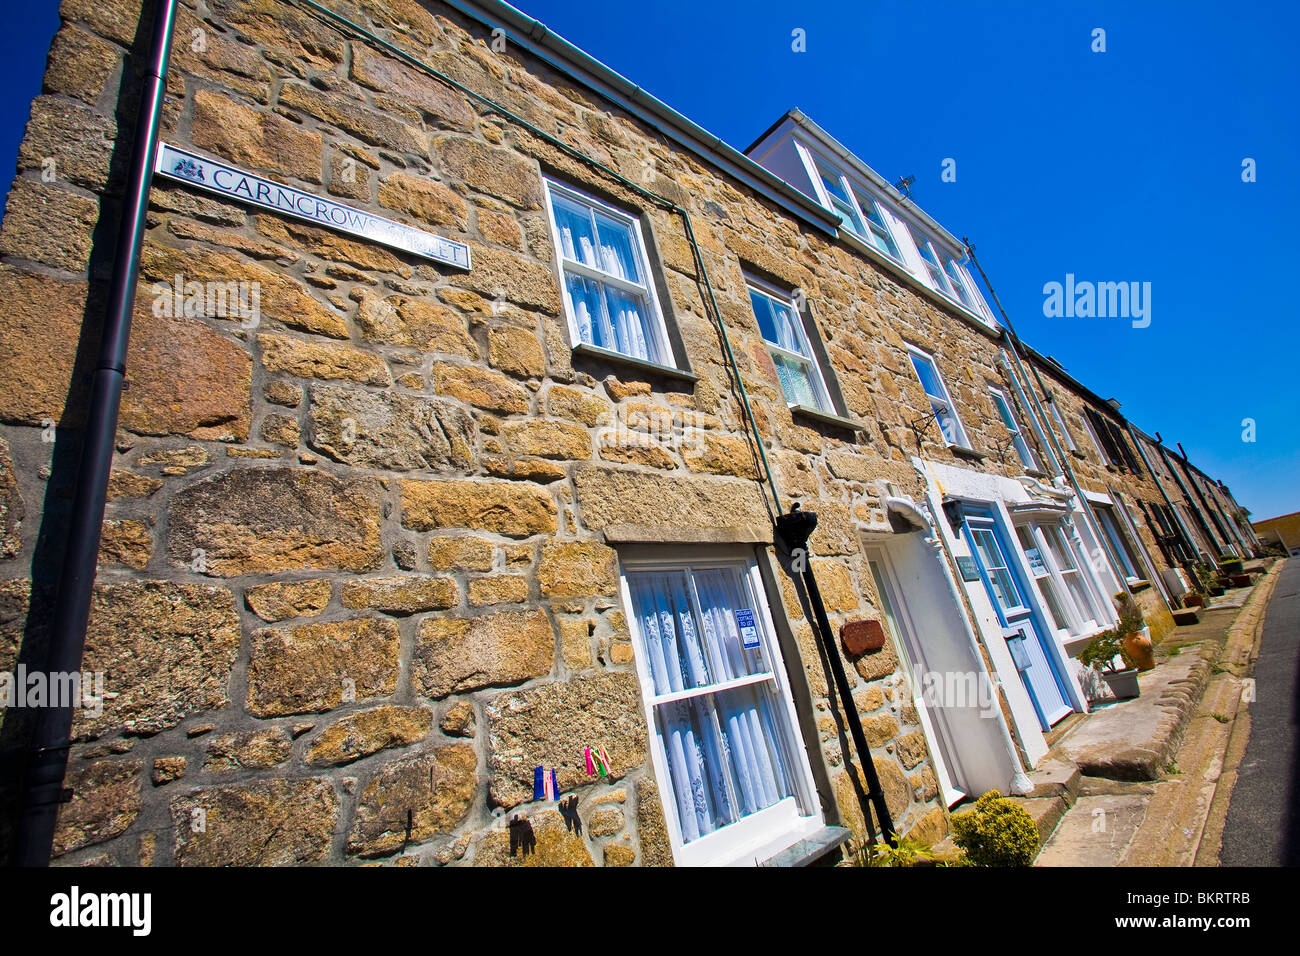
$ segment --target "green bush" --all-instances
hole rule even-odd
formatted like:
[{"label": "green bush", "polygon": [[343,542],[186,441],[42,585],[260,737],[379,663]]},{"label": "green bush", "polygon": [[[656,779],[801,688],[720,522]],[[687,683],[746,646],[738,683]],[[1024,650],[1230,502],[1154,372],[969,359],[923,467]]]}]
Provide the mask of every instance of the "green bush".
[{"label": "green bush", "polygon": [[972,810],[952,816],[951,821],[955,843],[964,850],[968,861],[975,866],[1019,867],[1031,865],[1039,846],[1038,833],[1033,820],[1024,809],[995,790],[991,790],[977,800]]}]

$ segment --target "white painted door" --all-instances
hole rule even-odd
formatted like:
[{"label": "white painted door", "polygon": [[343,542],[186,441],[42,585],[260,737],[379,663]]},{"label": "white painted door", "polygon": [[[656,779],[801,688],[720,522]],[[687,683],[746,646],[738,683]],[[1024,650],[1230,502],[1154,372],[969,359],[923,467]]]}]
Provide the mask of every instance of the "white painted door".
[{"label": "white painted door", "polygon": [[924,697],[925,676],[935,670],[928,666],[924,649],[912,624],[898,580],[883,551],[874,548],[867,551],[868,560],[880,599],[885,620],[897,646],[904,650],[902,662],[912,699],[927,739],[932,745],[935,774],[947,806],[952,806],[967,795],[952,775],[959,765],[953,744],[953,738],[943,706],[930,707]]}]

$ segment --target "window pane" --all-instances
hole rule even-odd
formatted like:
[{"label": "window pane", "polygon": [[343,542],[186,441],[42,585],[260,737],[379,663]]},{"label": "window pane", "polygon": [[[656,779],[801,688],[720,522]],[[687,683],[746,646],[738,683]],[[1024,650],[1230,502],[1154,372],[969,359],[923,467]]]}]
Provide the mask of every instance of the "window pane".
[{"label": "window pane", "polygon": [[565,273],[566,287],[572,307],[579,337],[582,342],[605,348],[614,348],[612,331],[608,319],[601,285],[597,282],[571,273]]},{"label": "window pane", "polygon": [[599,266],[596,253],[596,244],[592,229],[591,214],[587,207],[579,204],[560,194],[552,194],[554,213],[563,256],[592,267]]},{"label": "window pane", "polygon": [[772,300],[772,308],[777,336],[774,343],[788,350],[807,356],[807,352],[802,345],[800,337],[795,326],[795,319],[790,306],[780,301]]},{"label": "window pane", "polygon": [[1021,606],[1020,599],[1012,578],[1002,563],[1001,553],[991,532],[981,529],[972,530],[972,536],[998,602],[1003,609]]},{"label": "window pane", "polygon": [[1040,594],[1052,620],[1053,627],[1058,630],[1070,630],[1067,619],[1056,597],[1054,583],[1050,577],[1044,577],[1036,581]]},{"label": "window pane", "polygon": [[664,742],[672,792],[677,803],[683,841],[689,843],[747,815],[760,811],[793,794],[788,764],[777,741],[777,718],[770,684],[747,686],[709,696],[670,703],[656,708],[656,721]]},{"label": "window pane", "polygon": [[868,221],[868,226],[878,248],[895,258],[899,258],[897,246],[879,211],[878,207],[873,198],[859,196],[859,203]]},{"label": "window pane", "polygon": [[801,405],[819,409],[822,405],[811,378],[810,369],[807,363],[801,362],[780,354],[772,353],[773,361],[788,403]]},{"label": "window pane", "polygon": [[761,335],[767,342],[777,342],[777,335],[775,321],[772,312],[772,304],[769,298],[750,288],[749,293],[752,307],[760,328]]},{"label": "window pane", "polygon": [[1090,620],[1094,617],[1086,588],[1081,579],[1078,571],[1063,572],[1062,577],[1070,593],[1080,617],[1085,620]]},{"label": "window pane", "polygon": [[605,286],[605,295],[609,319],[613,331],[614,349],[625,354],[638,358],[649,360],[657,359],[645,318],[646,312],[642,298],[615,289],[611,286]]},{"label": "window pane", "polygon": [[857,234],[862,235],[864,231],[852,201],[844,186],[843,181],[839,174],[818,164],[819,175],[828,194],[833,208],[839,215],[844,225]]},{"label": "window pane", "polygon": [[939,383],[938,376],[929,360],[915,353],[909,353],[915,370],[926,394],[932,397],[943,398],[943,390]]},{"label": "window pane", "polygon": [[701,629],[707,645],[716,656],[715,667],[721,681],[770,672],[762,647],[745,647],[737,618],[737,610],[748,610],[759,627],[760,614],[749,603],[737,569],[732,567],[694,571],[694,581],[700,609],[703,616]]},{"label": "window pane", "polygon": [[627,575],[635,613],[642,632],[656,696],[714,684],[718,680],[709,670],[696,622],[685,572],[635,572]]},{"label": "window pane", "polygon": [[1115,520],[1109,509],[1102,506],[1096,506],[1096,513],[1103,530],[1106,535],[1122,566],[1124,573],[1129,577],[1138,577],[1132,562],[1123,538],[1115,524]]},{"label": "window pane", "polygon": [[994,403],[1005,426],[1013,433],[1018,433],[1019,429],[1017,424],[1004,397],[999,392],[991,392]]},{"label": "window pane", "polygon": [[955,261],[948,257],[945,261],[945,270],[958,299],[967,306],[973,307],[973,303],[968,293]]},{"label": "window pane", "polygon": [[636,255],[636,242],[629,224],[617,222],[597,212],[596,218],[600,244],[600,267],[614,276],[638,283],[643,282]]},{"label": "window pane", "polygon": [[944,440],[950,444],[961,444],[961,436],[957,420],[945,403],[932,401],[932,406]]}]

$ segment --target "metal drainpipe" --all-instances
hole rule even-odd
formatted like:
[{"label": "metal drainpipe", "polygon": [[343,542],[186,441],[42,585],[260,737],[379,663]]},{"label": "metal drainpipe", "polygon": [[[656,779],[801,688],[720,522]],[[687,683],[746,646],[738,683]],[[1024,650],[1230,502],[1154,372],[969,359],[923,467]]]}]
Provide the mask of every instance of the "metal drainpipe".
[{"label": "metal drainpipe", "polygon": [[[1083,492],[1072,467],[1062,452],[1058,457],[1063,477],[1067,478],[1082,506],[1084,517],[1094,538],[1100,543],[1111,564],[1113,575],[1120,585],[1124,593],[1132,595],[1118,558],[1106,536],[1101,532],[1100,523],[1092,509],[1092,504]],[[1011,352],[1022,376],[1028,381],[1029,377],[1020,356],[1020,341],[987,276],[974,253],[974,249],[968,239],[963,238],[967,253],[981,275],[1003,319],[1005,333],[1011,347]],[[1035,367],[1033,375],[1041,391],[1046,395],[1048,391]],[[1038,415],[1046,419],[1036,394],[1030,389]],[[1049,425],[1047,431],[1053,447],[1060,453],[1060,447]]]},{"label": "metal drainpipe", "polygon": [[[77,475],[69,529],[50,632],[46,673],[72,673],[80,670],[91,603],[129,339],[139,261],[159,133],[159,123],[177,5],[175,0],[160,0],[156,5],[150,51],[135,132],[134,148],[120,220],[107,311],[96,368],[93,374],[84,441]],[[27,866],[48,866],[68,756],[73,710],[69,705],[41,709],[24,779],[24,805],[17,838],[17,864]]]},{"label": "metal drainpipe", "polygon": [[774,536],[777,550],[792,558],[802,552],[801,576],[813,614],[814,633],[829,663],[834,685],[842,706],[867,784],[868,794],[884,837],[889,846],[897,846],[897,835],[852,695],[852,691],[833,635],[811,564],[807,542],[816,526],[817,520],[815,513],[800,511],[797,502],[789,513],[777,518]]}]

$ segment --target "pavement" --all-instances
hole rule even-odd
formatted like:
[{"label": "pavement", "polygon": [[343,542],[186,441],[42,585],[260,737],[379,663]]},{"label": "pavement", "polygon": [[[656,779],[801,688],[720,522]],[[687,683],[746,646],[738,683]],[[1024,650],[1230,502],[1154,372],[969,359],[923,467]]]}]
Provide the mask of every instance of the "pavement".
[{"label": "pavement", "polygon": [[1248,710],[1249,734],[1237,767],[1235,785],[1224,828],[1220,861],[1223,865],[1264,866],[1300,866],[1300,768],[1296,713],[1300,687],[1300,561],[1292,561],[1282,571],[1266,616],[1258,660],[1253,670],[1255,697]]},{"label": "pavement", "polygon": [[1230,796],[1249,731],[1249,716],[1241,699],[1258,649],[1269,600],[1287,563],[1279,560],[1249,589],[1228,593],[1215,606],[1201,612],[1199,623],[1178,628],[1156,647],[1156,668],[1139,676],[1140,697],[1098,707],[1058,741],[1030,776],[1036,791],[1020,801],[1038,824],[1042,846],[1036,866],[1097,866],[1216,865]]}]

